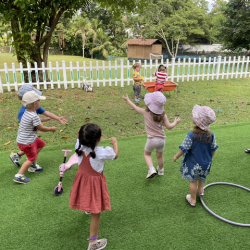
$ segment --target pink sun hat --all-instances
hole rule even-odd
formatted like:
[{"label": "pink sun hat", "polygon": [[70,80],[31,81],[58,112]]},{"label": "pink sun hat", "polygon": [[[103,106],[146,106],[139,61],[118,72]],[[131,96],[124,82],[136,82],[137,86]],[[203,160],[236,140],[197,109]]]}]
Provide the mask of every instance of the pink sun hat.
[{"label": "pink sun hat", "polygon": [[216,119],[216,117],[215,113],[211,108],[207,106],[203,106],[195,105],[192,111],[194,123],[200,128],[203,130],[208,131],[210,126]]},{"label": "pink sun hat", "polygon": [[146,94],[144,100],[145,103],[148,107],[150,111],[156,114],[162,114],[164,110],[164,106],[167,100],[166,98],[161,92],[157,91],[155,92]]}]

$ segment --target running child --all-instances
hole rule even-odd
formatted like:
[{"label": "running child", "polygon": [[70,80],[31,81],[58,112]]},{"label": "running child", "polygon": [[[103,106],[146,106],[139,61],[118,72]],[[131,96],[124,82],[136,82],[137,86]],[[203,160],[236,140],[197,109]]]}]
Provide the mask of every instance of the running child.
[{"label": "running child", "polygon": [[23,105],[26,109],[22,117],[19,127],[17,139],[17,143],[20,150],[27,156],[27,160],[24,162],[19,171],[14,177],[14,181],[23,184],[29,183],[30,179],[25,176],[26,171],[30,168],[37,158],[38,154],[46,144],[45,142],[37,137],[37,130],[41,131],[46,132],[50,131],[55,132],[57,128],[55,127],[45,127],[43,126],[39,117],[36,113],[36,111],[40,106],[40,100],[44,100],[47,98],[39,95],[34,91],[29,91],[23,95],[22,101]]},{"label": "running child", "polygon": [[141,65],[139,62],[137,62],[131,67],[135,70],[133,76],[134,83],[133,87],[134,95],[134,102],[139,102],[140,100],[141,99],[137,97],[140,95],[141,89],[141,83],[143,79],[140,75],[140,71],[142,66]]},{"label": "running child", "polygon": [[210,124],[212,124],[216,119],[215,113],[210,107],[204,106],[195,105],[192,111],[193,117],[193,122],[195,125],[193,131],[188,133],[183,142],[178,153],[172,158],[175,163],[179,157],[183,155],[181,163],[181,167],[180,171],[183,179],[186,179],[190,181],[189,188],[190,186],[190,193],[186,197],[187,202],[189,203],[191,207],[196,207],[196,193],[201,196],[205,195],[204,194],[204,189],[203,189],[206,178],[210,171],[212,163],[212,158],[219,146],[216,144],[215,135],[209,130]]},{"label": "running child", "polygon": [[147,106],[146,109],[138,108],[134,103],[130,101],[128,95],[123,96],[123,100],[127,101],[128,104],[136,111],[144,116],[145,126],[148,138],[145,146],[144,155],[145,160],[148,167],[148,173],[146,177],[148,179],[154,177],[157,173],[153,165],[153,162],[151,156],[152,151],[156,148],[156,154],[158,162],[157,170],[159,175],[164,175],[164,159],[163,154],[165,146],[165,133],[163,129],[163,126],[170,130],[177,125],[180,121],[180,119],[175,119],[173,123],[170,123],[164,110],[164,106],[166,102],[166,98],[161,92],[157,91],[158,92],[149,93],[145,95],[144,101]]},{"label": "running child", "polygon": [[101,137],[101,130],[99,126],[95,124],[85,124],[80,128],[76,145],[76,152],[78,155],[78,160],[79,168],[74,180],[70,195],[70,208],[90,212],[91,214],[90,233],[88,250],[96,250],[105,248],[107,244],[107,239],[102,239],[98,240],[98,236],[101,211],[107,210],[111,210],[109,194],[108,191],[105,177],[103,173],[106,160],[113,160],[118,158],[118,144],[116,138],[111,137],[113,148],[109,147],[104,148],[102,147],[98,147]]},{"label": "running child", "polygon": [[[62,123],[63,124],[67,124],[67,119],[66,121],[65,117],[59,117],[50,112],[49,112],[45,110],[40,106],[36,111],[37,114],[41,114],[47,117],[40,117],[41,122],[46,122],[52,119],[56,120]],[[38,95],[42,95],[42,92],[38,90],[30,84],[25,84],[21,86],[19,90],[18,95],[19,100],[22,100],[22,98],[25,93],[29,91],[35,91]],[[25,154],[23,151],[19,151],[19,152],[10,154],[10,158],[11,160],[15,166],[20,167],[20,163],[21,157]],[[35,161],[30,168],[27,170],[30,172],[39,172],[43,171],[43,167],[42,169]],[[22,117],[26,109],[26,107],[22,106],[18,114],[18,119],[20,123],[22,118]]]},{"label": "running child", "polygon": [[154,91],[158,91],[163,92],[164,88],[164,86],[165,82],[168,77],[168,73],[167,69],[164,65],[160,65],[158,68],[158,72],[156,72],[157,69],[154,70],[153,75],[154,76],[156,76],[155,87]]}]

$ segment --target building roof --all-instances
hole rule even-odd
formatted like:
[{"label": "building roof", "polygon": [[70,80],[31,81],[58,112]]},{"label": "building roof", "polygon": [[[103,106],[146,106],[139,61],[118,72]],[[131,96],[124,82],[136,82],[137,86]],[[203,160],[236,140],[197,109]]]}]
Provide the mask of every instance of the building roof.
[{"label": "building roof", "polygon": [[150,46],[154,44],[162,44],[162,42],[160,40],[156,39],[129,39],[131,40],[127,40],[125,43],[129,45],[137,45],[146,46]]}]

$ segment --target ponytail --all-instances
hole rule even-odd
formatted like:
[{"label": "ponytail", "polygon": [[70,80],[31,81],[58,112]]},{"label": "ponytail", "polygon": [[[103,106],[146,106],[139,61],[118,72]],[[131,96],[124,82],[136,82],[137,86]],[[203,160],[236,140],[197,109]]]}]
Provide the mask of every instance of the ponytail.
[{"label": "ponytail", "polygon": [[80,140],[79,139],[79,144],[78,149],[75,150],[76,154],[79,156],[83,155],[82,154],[82,151],[80,150],[81,146]]}]

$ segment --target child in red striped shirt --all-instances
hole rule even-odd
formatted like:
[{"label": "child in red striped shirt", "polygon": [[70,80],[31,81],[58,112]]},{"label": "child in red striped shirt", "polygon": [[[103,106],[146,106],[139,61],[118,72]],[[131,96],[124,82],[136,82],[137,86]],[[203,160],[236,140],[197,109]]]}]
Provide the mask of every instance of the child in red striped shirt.
[{"label": "child in red striped shirt", "polygon": [[153,75],[154,76],[156,76],[155,87],[154,92],[157,91],[163,92],[164,88],[164,84],[168,76],[168,74],[166,73],[168,73],[167,69],[164,65],[160,65],[158,68],[158,72],[156,72],[157,69],[154,70]]}]

